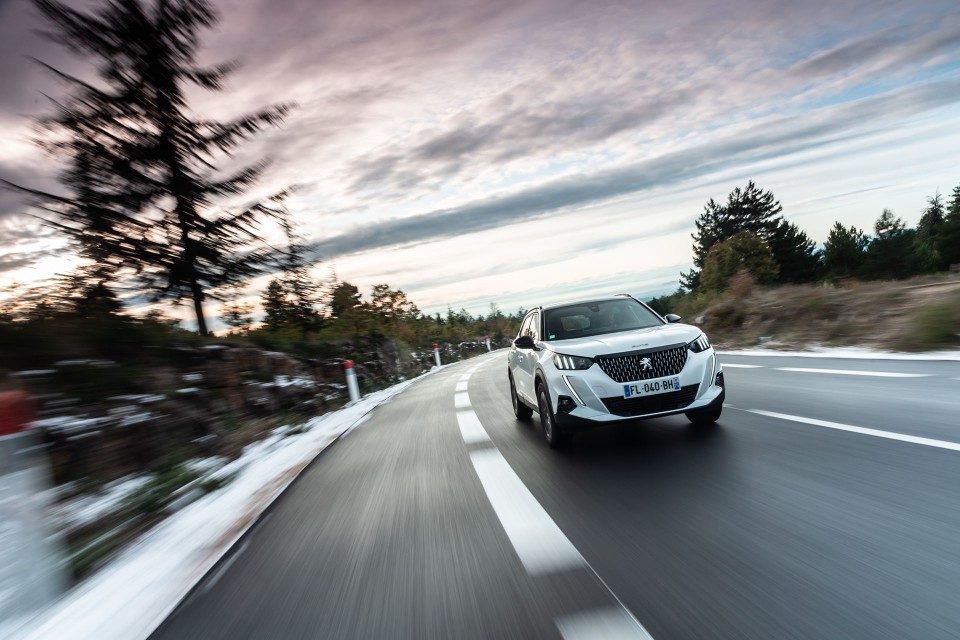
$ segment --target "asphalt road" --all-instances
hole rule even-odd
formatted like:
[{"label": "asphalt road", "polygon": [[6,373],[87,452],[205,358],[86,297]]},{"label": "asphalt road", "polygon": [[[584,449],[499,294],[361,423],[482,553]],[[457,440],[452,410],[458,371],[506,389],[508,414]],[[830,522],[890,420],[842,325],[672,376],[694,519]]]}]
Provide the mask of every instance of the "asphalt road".
[{"label": "asphalt road", "polygon": [[602,428],[578,436],[570,449],[558,452],[545,446],[536,420],[519,424],[511,415],[503,351],[455,365],[426,378],[376,411],[371,419],[321,455],[242,542],[157,631],[155,638],[720,638],[927,639],[960,637],[960,363],[724,356],[728,406],[715,428],[693,429],[682,416]]}]

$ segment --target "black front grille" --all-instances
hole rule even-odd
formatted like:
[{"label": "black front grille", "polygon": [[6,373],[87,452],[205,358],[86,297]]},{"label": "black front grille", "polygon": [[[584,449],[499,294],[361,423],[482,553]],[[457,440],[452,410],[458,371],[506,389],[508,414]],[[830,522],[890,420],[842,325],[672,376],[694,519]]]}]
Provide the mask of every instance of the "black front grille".
[{"label": "black front grille", "polygon": [[673,410],[682,409],[694,401],[699,385],[687,385],[677,391],[649,396],[642,396],[633,398],[613,397],[601,399],[609,412],[615,415],[626,417],[633,417]]},{"label": "black front grille", "polygon": [[686,345],[675,345],[654,351],[642,351],[597,357],[596,360],[601,369],[611,378],[620,383],[639,381],[677,375],[684,367],[688,352]]}]

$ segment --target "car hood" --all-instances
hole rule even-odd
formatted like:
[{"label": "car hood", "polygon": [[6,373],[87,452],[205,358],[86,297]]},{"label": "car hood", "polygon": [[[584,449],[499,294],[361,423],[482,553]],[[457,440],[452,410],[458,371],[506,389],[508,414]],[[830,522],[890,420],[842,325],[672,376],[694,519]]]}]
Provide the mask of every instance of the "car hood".
[{"label": "car hood", "polygon": [[703,332],[695,327],[683,324],[667,324],[655,327],[600,335],[588,337],[546,342],[550,349],[556,352],[571,355],[590,357],[616,353],[654,349],[674,344],[691,342]]}]

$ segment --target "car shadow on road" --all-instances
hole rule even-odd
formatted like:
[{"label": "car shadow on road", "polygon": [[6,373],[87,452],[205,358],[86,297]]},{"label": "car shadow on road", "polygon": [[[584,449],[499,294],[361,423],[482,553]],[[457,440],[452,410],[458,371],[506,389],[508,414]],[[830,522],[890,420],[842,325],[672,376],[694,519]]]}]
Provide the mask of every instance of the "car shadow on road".
[{"label": "car shadow on road", "polygon": [[[586,458],[598,456],[602,457],[623,455],[632,457],[641,454],[662,455],[672,451],[685,452],[704,449],[709,450],[722,445],[727,437],[722,418],[717,424],[709,426],[694,426],[681,415],[663,418],[651,419],[600,426],[576,433],[566,446],[551,453],[567,458]],[[546,448],[538,418],[534,418],[521,432],[523,437]]]}]

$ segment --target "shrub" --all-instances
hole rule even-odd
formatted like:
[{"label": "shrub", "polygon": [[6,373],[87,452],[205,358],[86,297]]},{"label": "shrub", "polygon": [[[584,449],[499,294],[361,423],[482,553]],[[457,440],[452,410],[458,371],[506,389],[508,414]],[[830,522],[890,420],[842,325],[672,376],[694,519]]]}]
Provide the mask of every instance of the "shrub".
[{"label": "shrub", "polygon": [[911,316],[912,340],[910,346],[917,348],[927,348],[960,345],[960,295],[954,295],[940,302],[919,308]]}]

